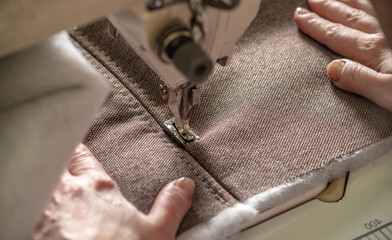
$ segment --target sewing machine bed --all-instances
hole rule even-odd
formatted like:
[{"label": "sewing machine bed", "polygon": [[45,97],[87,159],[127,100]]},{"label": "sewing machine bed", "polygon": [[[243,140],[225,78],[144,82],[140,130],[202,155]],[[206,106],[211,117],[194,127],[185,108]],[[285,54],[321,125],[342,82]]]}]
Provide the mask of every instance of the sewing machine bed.
[{"label": "sewing machine bed", "polygon": [[251,26],[237,43],[231,63],[226,67],[217,66],[202,94],[202,101],[193,114],[191,124],[195,132],[201,136],[201,140],[181,148],[163,132],[162,123],[171,117],[165,101],[161,98],[160,79],[127,45],[123,39],[114,39],[107,34],[107,21],[103,20],[70,32],[77,45],[94,66],[105,75],[111,86],[110,95],[97,116],[85,141],[87,145],[118,184],[124,196],[142,211],[147,213],[160,189],[171,180],[184,176],[193,178],[197,186],[192,208],[185,218],[180,230],[182,232],[213,217],[224,209],[260,193],[296,178],[313,170],[327,166],[343,155],[392,135],[392,115],[364,98],[338,89],[331,84],[326,73],[326,67],[329,62],[339,57],[298,31],[292,16],[296,7],[306,3],[302,0],[264,0],[260,8],[260,12]]}]

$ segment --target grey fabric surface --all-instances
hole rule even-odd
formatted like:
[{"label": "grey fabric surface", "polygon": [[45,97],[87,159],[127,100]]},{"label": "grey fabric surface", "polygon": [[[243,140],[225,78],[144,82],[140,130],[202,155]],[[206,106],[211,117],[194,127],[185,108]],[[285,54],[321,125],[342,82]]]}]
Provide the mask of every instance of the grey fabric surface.
[{"label": "grey fabric surface", "polygon": [[104,79],[88,62],[73,45],[67,33],[62,32],[30,48],[0,59],[0,207],[0,239],[29,239],[35,223],[52,192],[71,155],[86,133],[95,114],[104,100],[108,89]]},{"label": "grey fabric surface", "polygon": [[[159,79],[127,45],[122,39],[115,40],[106,34],[106,20],[75,30],[72,34],[75,40],[93,56],[92,63],[103,71],[111,71],[113,80],[122,82],[124,88],[119,95],[117,91],[108,101],[106,107],[96,121],[87,139],[87,144],[120,185],[125,195],[141,209],[147,210],[152,200],[143,200],[153,196],[164,183],[172,179],[173,167],[191,161],[208,178],[227,200],[222,204],[216,199],[210,201],[199,199],[206,186],[199,183],[193,211],[200,211],[187,216],[183,230],[209,217],[235,200],[242,201],[258,193],[287,181],[307,172],[324,166],[337,157],[392,135],[391,114],[363,98],[340,90],[331,84],[326,73],[326,65],[337,56],[324,47],[313,41],[298,31],[292,16],[296,7],[306,1],[292,0],[280,1],[264,0],[260,8],[260,13],[236,46],[231,64],[226,67],[217,66],[202,94],[202,102],[193,115],[191,123],[194,130],[201,136],[201,140],[187,145],[185,151],[170,143],[172,153],[166,150],[162,138],[169,142],[158,126],[171,116],[165,103],[160,97]],[[150,134],[137,128],[140,123],[129,102],[120,99],[122,95],[139,101],[140,114],[147,115],[158,133]],[[148,166],[165,163],[165,170],[159,171]],[[184,170],[177,175],[190,173],[190,168],[184,166]],[[205,211],[199,210],[216,205],[220,206]],[[186,160],[182,160],[175,152],[181,152]],[[161,181],[157,186],[150,176]],[[151,192],[138,191],[131,193],[132,189],[140,189]]]}]

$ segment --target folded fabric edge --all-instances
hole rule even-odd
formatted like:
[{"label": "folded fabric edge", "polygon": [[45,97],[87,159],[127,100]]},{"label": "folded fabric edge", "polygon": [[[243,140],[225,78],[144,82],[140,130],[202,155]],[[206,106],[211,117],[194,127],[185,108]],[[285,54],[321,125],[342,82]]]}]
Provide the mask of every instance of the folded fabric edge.
[{"label": "folded fabric edge", "polygon": [[176,240],[222,239],[227,239],[239,233],[244,230],[262,222],[315,198],[317,194],[324,190],[328,183],[346,173],[360,168],[387,153],[392,148],[392,136],[380,141],[364,147],[336,159],[332,161],[327,165],[323,167],[309,172],[294,179],[256,195],[241,203],[236,204],[232,207],[225,209],[214,217],[207,221],[199,224],[178,236]]}]

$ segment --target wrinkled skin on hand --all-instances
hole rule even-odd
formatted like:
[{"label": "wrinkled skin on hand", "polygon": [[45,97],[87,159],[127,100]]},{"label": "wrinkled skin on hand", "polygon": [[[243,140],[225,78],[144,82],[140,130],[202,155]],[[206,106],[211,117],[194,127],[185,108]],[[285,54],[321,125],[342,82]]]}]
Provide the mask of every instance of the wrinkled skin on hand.
[{"label": "wrinkled skin on hand", "polygon": [[375,12],[369,1],[365,0],[308,0],[309,6],[313,12],[308,11],[307,9],[299,8],[295,12],[294,17],[301,31],[327,47],[333,51],[350,59],[339,59],[332,62],[327,66],[328,75],[334,84],[341,89],[358,94],[365,97],[392,112],[392,52],[383,33],[375,16]]},{"label": "wrinkled skin on hand", "polygon": [[81,239],[86,240],[95,239],[125,239],[129,240],[138,239],[174,239],[177,230],[183,217],[190,207],[194,189],[194,182],[186,178],[179,179],[168,184],[159,194],[150,213],[146,215],[139,211],[123,197],[114,181],[109,176],[87,148],[80,144],[76,150],[56,189],[53,193],[51,201],[45,209],[32,239]]}]

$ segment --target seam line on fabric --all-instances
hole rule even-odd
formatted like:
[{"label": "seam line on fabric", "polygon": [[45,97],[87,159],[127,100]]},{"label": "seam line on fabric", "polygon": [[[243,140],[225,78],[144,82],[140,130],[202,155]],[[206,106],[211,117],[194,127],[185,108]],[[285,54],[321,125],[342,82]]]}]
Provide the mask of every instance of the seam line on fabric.
[{"label": "seam line on fabric", "polygon": [[[111,74],[119,81],[139,103],[146,112],[162,129],[162,124],[158,120],[149,110],[146,106],[136,94],[122,81],[119,75],[114,72],[100,59],[94,54],[91,51],[88,47],[81,45],[83,44],[81,41],[71,34],[69,34],[74,41],[79,45],[90,55],[100,64]],[[211,177],[214,181],[234,199],[239,202],[239,198],[229,191],[208,171],[201,165],[197,159],[184,148],[183,150]],[[229,202],[220,194],[218,190],[211,188],[203,178],[201,178],[202,182],[206,187],[222,204],[226,206],[230,206]],[[170,142],[172,147],[176,149],[176,153],[179,158],[184,159],[179,150],[173,146],[174,144],[171,140]],[[97,46],[92,44],[93,47],[98,49],[99,51],[104,52]],[[117,66],[123,73],[123,70],[115,64],[116,68]],[[197,177],[201,175],[194,172]],[[81,38],[87,38],[84,34]],[[109,60],[114,63],[116,63],[111,59]],[[83,39],[85,42],[89,40]],[[108,57],[106,53],[103,54]]]}]

